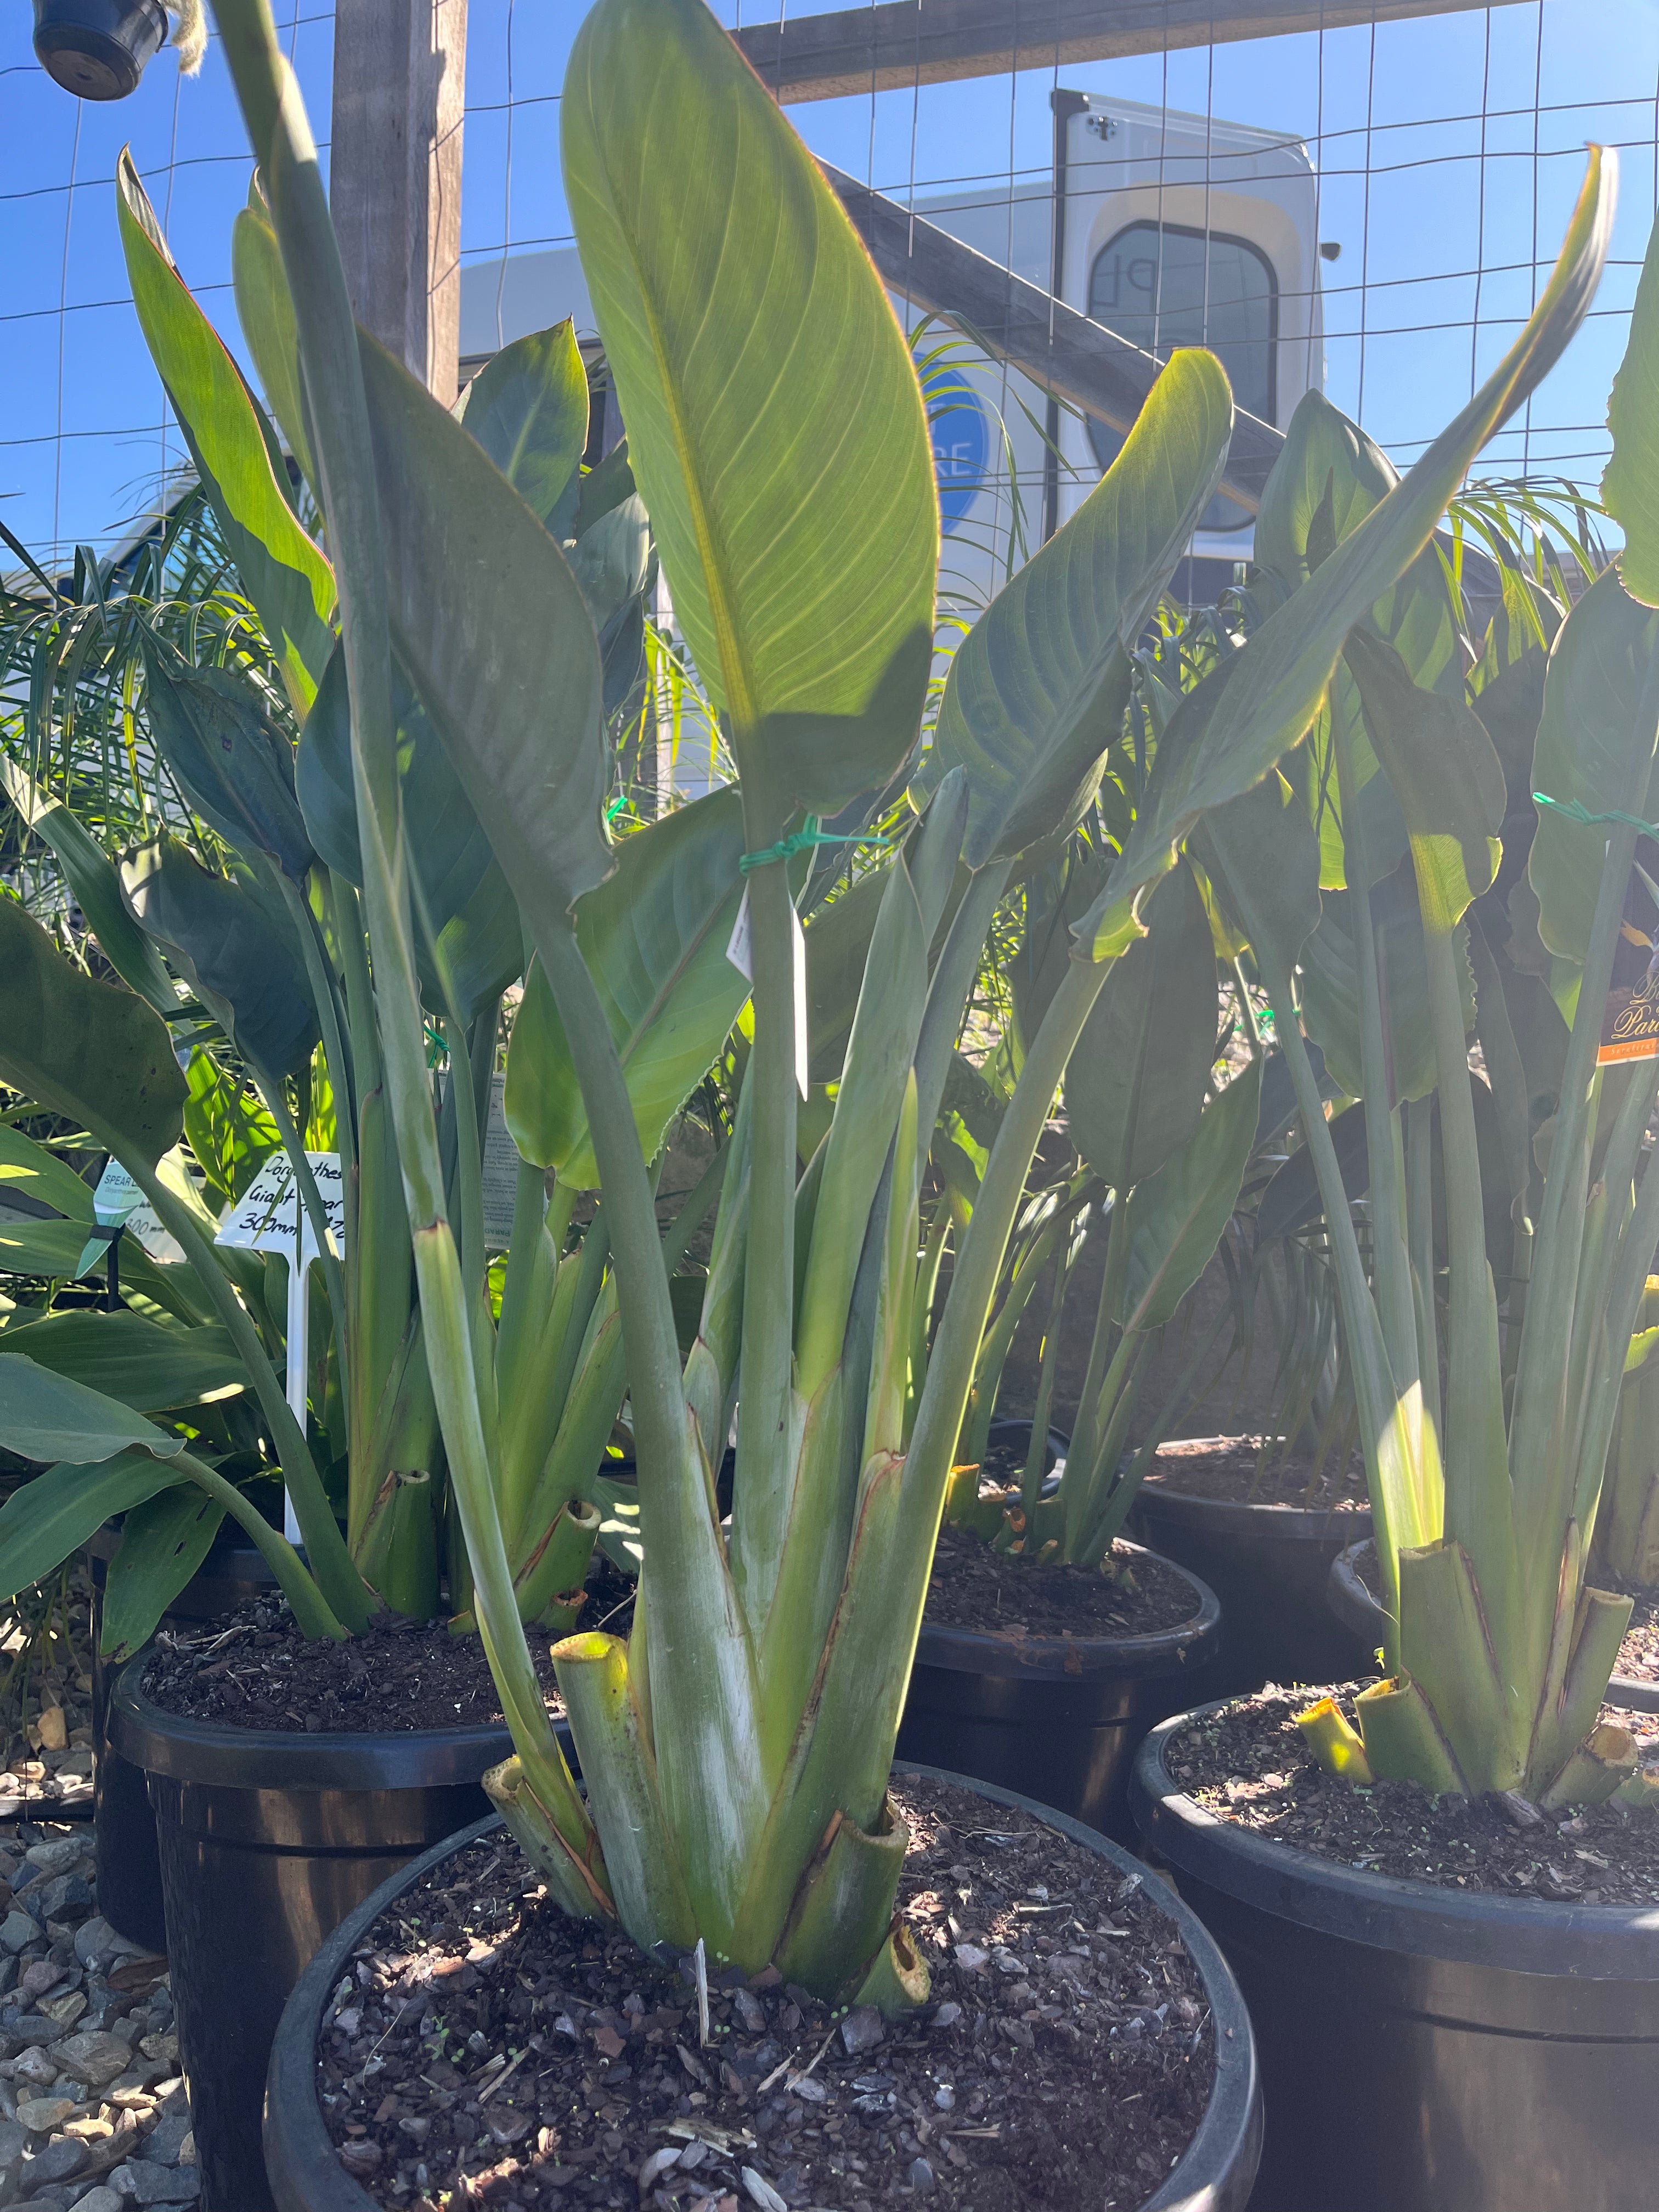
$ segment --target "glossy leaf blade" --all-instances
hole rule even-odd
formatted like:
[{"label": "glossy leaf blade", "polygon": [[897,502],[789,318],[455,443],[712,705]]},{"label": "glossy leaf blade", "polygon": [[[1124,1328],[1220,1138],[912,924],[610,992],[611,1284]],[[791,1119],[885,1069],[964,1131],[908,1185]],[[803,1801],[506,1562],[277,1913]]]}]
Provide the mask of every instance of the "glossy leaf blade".
[{"label": "glossy leaf blade", "polygon": [[136,1313],[64,1310],[0,1332],[0,1359],[15,1353],[145,1414],[233,1395],[246,1387],[247,1374],[223,1329],[211,1327],[186,1329],[163,1327]]},{"label": "glossy leaf blade", "polygon": [[629,434],[629,457],[656,533],[677,611],[699,672],[731,720],[741,767],[762,772],[779,800],[827,813],[896,774],[915,743],[931,654],[939,523],[925,411],[909,349],[861,243],[805,149],[702,0],[601,0],[581,24],[565,82],[560,125],[566,189],[597,319]]},{"label": "glossy leaf blade", "polygon": [[55,1464],[15,1490],[0,1511],[0,1589],[11,1595],[49,1574],[86,1544],[112,1515],[131,1510],[144,1500],[185,1479],[177,1468],[145,1450],[126,1449],[100,1462]]},{"label": "glossy leaf blade", "polygon": [[0,1077],[43,1109],[64,1114],[80,1124],[110,1131],[151,1164],[178,1142],[186,1089],[163,1023],[149,1006],[128,991],[94,981],[63,958],[47,935],[14,900],[0,900]]},{"label": "glossy leaf blade", "polygon": [[1122,1195],[1191,1139],[1198,1127],[1215,1044],[1217,999],[1215,957],[1207,914],[1190,870],[1179,865],[1148,902],[1148,935],[1131,946],[1108,975],[1067,1065],[1064,1095],[1072,1139],[1096,1174]]},{"label": "glossy leaf blade", "polygon": [[572,536],[580,489],[580,465],[588,432],[589,396],[586,374],[570,318],[553,326],[515,339],[497,351],[467,386],[459,411],[460,421],[556,538]]},{"label": "glossy leaf blade", "polygon": [[1163,371],[1115,460],[1074,514],[998,594],[953,655],[928,764],[929,786],[958,763],[967,771],[970,802],[963,856],[970,868],[1015,853],[1060,825],[1080,783],[1119,732],[1128,652],[1165,586],[1218,481],[1231,441],[1234,408],[1226,375],[1214,356],[1198,349],[1181,349]]},{"label": "glossy leaf blade", "polygon": [[227,1508],[192,1483],[181,1483],[125,1511],[120,1545],[108,1568],[103,1592],[101,1656],[117,1664],[147,1644],[166,1611],[205,1561]]},{"label": "glossy leaf blade", "polygon": [[1260,1103],[1261,1061],[1253,1061],[1205,1109],[1193,1138],[1153,1176],[1138,1186],[1129,1201],[1130,1250],[1123,1318],[1126,1330],[1147,1331],[1167,1322],[1209,1262],[1234,1208],[1254,1142]]},{"label": "glossy leaf blade", "polygon": [[183,283],[129,155],[123,153],[118,166],[118,210],[123,248],[140,325],[242,580],[258,611],[296,707],[307,704],[331,649],[335,586],[331,567],[301,526],[276,478],[255,405],[234,362]]},{"label": "glossy leaf blade", "polygon": [[612,863],[600,816],[611,765],[600,738],[600,671],[592,628],[579,588],[555,542],[474,440],[390,354],[364,336],[361,349],[381,499],[393,640],[509,883],[527,914],[544,908],[551,896],[565,908],[605,878]]},{"label": "glossy leaf blade", "polygon": [[1126,945],[1139,928],[1134,911],[1147,886],[1168,871],[1176,846],[1206,811],[1249,789],[1306,734],[1320,708],[1348,630],[1395,584],[1425,546],[1474,456],[1548,373],[1589,310],[1606,256],[1612,221],[1616,162],[1613,155],[1592,148],[1589,173],[1553,276],[1526,327],[1490,378],[1401,481],[1316,570],[1306,586],[1271,614],[1243,647],[1237,670],[1201,741],[1180,763],[1178,773],[1154,776],[1150,799],[1079,943],[1081,954],[1097,958]]},{"label": "glossy leaf blade", "polygon": [[0,1443],[22,1457],[51,1462],[70,1456],[88,1463],[109,1459],[134,1445],[160,1457],[170,1457],[183,1449],[183,1439],[171,1437],[137,1413],[104,1394],[19,1354],[0,1359]]},{"label": "glossy leaf blade", "polygon": [[266,715],[248,685],[220,668],[194,668],[163,641],[149,637],[145,642],[147,702],[151,735],[196,811],[237,852],[264,852],[293,882],[302,881],[315,856],[295,790],[294,757],[289,740]]},{"label": "glossy leaf blade", "polygon": [[247,884],[209,873],[179,840],[165,836],[128,855],[122,864],[122,880],[134,913],[149,936],[167,947],[193,989],[218,1020],[241,1054],[266,1076],[283,1077],[307,1058],[319,1035],[318,1018],[301,954],[287,913],[258,896]]},{"label": "glossy leaf blade", "polygon": [[1650,233],[1632,313],[1626,353],[1612,388],[1607,414],[1613,447],[1602,479],[1602,497],[1609,514],[1625,529],[1626,543],[1617,563],[1622,585],[1631,598],[1647,608],[1659,606],[1659,222]]},{"label": "glossy leaf blade", "polygon": [[[725,957],[741,896],[742,806],[736,789],[708,796],[621,841],[615,874],[580,902],[576,914],[577,944],[601,1000],[624,1074],[644,1155],[653,1158],[675,1112],[713,1061],[749,995],[749,984]],[[592,1188],[599,1180],[581,1092],[553,996],[538,963],[532,967],[509,1048],[505,1097],[507,1123],[522,1155],[579,1188]]]}]

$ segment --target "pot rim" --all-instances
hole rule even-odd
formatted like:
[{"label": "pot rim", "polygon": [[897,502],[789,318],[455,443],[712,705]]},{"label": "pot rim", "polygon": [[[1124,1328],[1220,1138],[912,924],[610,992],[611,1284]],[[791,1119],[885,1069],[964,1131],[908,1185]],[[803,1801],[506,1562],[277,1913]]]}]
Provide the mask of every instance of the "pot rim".
[{"label": "pot rim", "polygon": [[[477,1783],[481,1761],[493,1765],[512,1754],[512,1740],[506,1723],[448,1729],[294,1732],[238,1728],[173,1714],[149,1700],[140,1686],[144,1668],[155,1648],[153,1638],[121,1667],[111,1687],[106,1725],[109,1745],[126,1760],[152,1775],[219,1788],[287,1791],[434,1788]],[[562,1717],[555,1717],[555,1730],[563,1730]]]},{"label": "pot rim", "polygon": [[1176,1869],[1253,1909],[1369,1947],[1454,1963],[1562,1977],[1626,1981],[1659,1981],[1659,1907],[1525,1902],[1358,1869],[1244,1831],[1206,1811],[1176,1784],[1164,1763],[1164,1748],[1183,1728],[1239,1700],[1212,1700],[1161,1723],[1148,1734],[1137,1756],[1130,1783],[1131,1802],[1142,1837]]},{"label": "pot rim", "polygon": [[990,1631],[931,1626],[923,1619],[915,1662],[1002,1678],[1025,1680],[1053,1678],[1062,1685],[1102,1674],[1139,1676],[1187,1669],[1209,1657],[1221,1636],[1222,1617],[1219,1601],[1209,1585],[1190,1570],[1146,1547],[1120,1539],[1132,1554],[1153,1557],[1195,1589],[1200,1601],[1193,1614],[1166,1629],[1126,1635],[1010,1638]]},{"label": "pot rim", "polygon": [[1137,1509],[1155,1502],[1157,1508],[1188,1522],[1206,1522],[1221,1530],[1258,1534],[1269,1530],[1275,1539],[1340,1543],[1346,1549],[1351,1540],[1371,1535],[1371,1517],[1369,1505],[1314,1509],[1268,1501],[1218,1499],[1181,1490],[1174,1481],[1150,1470],[1142,1482],[1136,1503]]},{"label": "pot rim", "polygon": [[[447,1856],[503,1824],[493,1814],[463,1829],[398,1869],[336,1929],[317,1952],[288,2000],[274,2040],[267,2075],[264,2138],[268,2173],[280,2212],[378,2212],[374,2200],[339,2165],[317,2103],[315,2048],[322,2013],[349,1956],[370,1926],[407,1887]],[[1218,1946],[1190,1908],[1164,1883],[1144,1891],[1176,1929],[1200,1973],[1210,2008],[1215,2051],[1215,2074],[1208,2102],[1177,2167],[1134,2212],[1244,2212],[1259,2162],[1262,2139],[1262,2101],[1254,2038],[1242,1995]],[[919,1763],[895,1760],[891,1773],[945,1782],[998,1804],[1028,1812],[1127,1873],[1145,1876],[1147,1870],[1126,1850],[1076,1820],[1011,1790]]]}]

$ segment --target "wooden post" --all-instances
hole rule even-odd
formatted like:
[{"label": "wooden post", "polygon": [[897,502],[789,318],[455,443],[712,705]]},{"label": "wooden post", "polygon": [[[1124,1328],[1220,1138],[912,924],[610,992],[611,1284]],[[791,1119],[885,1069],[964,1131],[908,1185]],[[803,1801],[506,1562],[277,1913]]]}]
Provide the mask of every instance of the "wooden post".
[{"label": "wooden post", "polygon": [[400,358],[447,406],[456,398],[459,355],[460,210],[467,0],[337,0],[331,157],[331,205],[357,319]]}]

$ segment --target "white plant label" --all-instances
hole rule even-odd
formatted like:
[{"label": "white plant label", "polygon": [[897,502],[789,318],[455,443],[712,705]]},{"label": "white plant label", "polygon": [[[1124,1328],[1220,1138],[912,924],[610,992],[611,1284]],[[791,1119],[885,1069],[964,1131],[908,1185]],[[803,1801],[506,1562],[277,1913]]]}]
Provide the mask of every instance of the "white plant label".
[{"label": "white plant label", "polygon": [[[267,1159],[240,1200],[228,1210],[216,1238],[216,1243],[234,1248],[277,1252],[288,1259],[287,1397],[303,1434],[307,1412],[307,1286],[310,1262],[319,1255],[315,1232],[287,1153],[278,1151]],[[339,1156],[336,1152],[307,1152],[322,1201],[331,1248],[343,1258],[345,1243],[344,1196]],[[297,1544],[301,1534],[290,1498],[285,1505],[285,1534]]]},{"label": "white plant label", "polygon": [[[803,1101],[809,1096],[810,1042],[808,1030],[805,936],[799,915],[791,908],[792,958],[796,1082]],[[747,982],[753,983],[751,934],[748,890],[745,887],[725,957]]]},{"label": "white plant label", "polygon": [[481,1174],[484,1239],[487,1250],[504,1251],[511,1243],[520,1157],[504,1119],[504,1074],[492,1076],[489,1112],[486,1124]]},{"label": "white plant label", "polygon": [[[112,1158],[105,1167],[94,1194],[94,1219],[103,1228],[125,1227],[150,1258],[162,1264],[180,1264],[185,1257],[183,1249],[161,1221],[129,1172]],[[88,1254],[82,1254],[82,1265],[86,1264]]]}]

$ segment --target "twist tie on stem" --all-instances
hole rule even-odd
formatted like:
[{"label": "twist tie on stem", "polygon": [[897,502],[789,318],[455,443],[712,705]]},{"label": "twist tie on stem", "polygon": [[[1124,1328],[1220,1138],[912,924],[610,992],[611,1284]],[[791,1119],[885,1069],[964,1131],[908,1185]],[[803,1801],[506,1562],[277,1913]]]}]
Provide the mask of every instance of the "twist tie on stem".
[{"label": "twist tie on stem", "polygon": [[1578,824],[1588,825],[1620,823],[1635,827],[1650,838],[1659,840],[1659,826],[1624,810],[1617,809],[1597,812],[1589,811],[1577,799],[1564,802],[1540,792],[1534,792],[1531,795],[1535,805],[1558,811]]},{"label": "twist tie on stem", "polygon": [[825,832],[819,827],[820,817],[808,814],[802,828],[769,847],[741,854],[738,863],[740,872],[745,875],[758,868],[786,861],[797,854],[817,847],[835,844],[867,844],[886,848],[895,841],[888,837],[864,834],[843,835]]}]

